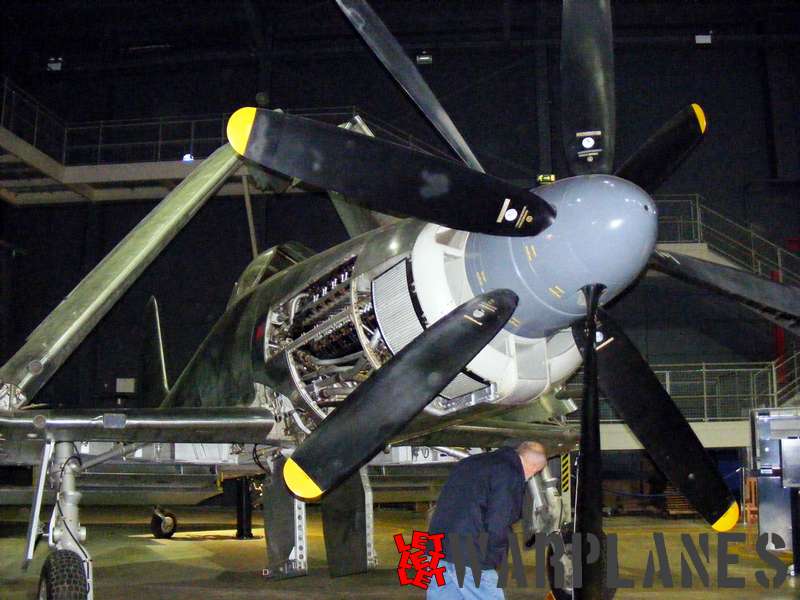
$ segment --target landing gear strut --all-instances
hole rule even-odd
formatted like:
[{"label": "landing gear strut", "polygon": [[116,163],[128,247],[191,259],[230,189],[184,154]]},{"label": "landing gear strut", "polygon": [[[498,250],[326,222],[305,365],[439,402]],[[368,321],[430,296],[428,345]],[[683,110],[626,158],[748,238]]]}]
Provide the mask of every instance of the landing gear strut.
[{"label": "landing gear strut", "polygon": [[[82,544],[86,538],[86,529],[81,526],[79,516],[79,502],[82,495],[77,491],[76,478],[81,468],[80,458],[72,442],[54,442],[54,458],[50,472],[51,478],[57,487],[56,503],[50,520],[48,534],[48,545],[53,550],[44,563],[40,576],[38,600],[92,600],[93,596],[91,556]],[[47,471],[50,460],[43,460],[42,469]],[[46,450],[43,456],[49,458]],[[40,501],[40,497],[34,501]]]}]

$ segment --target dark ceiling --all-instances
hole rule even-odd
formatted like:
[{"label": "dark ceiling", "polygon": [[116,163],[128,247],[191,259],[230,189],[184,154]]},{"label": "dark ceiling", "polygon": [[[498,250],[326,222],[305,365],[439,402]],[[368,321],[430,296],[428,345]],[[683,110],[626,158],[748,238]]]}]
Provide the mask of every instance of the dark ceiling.
[{"label": "dark ceiling", "polygon": [[[256,62],[261,55],[288,56],[298,54],[363,51],[354,30],[340,13],[333,0],[277,2],[269,0],[171,1],[158,0],[85,2],[76,0],[4,1],[2,11],[2,57],[0,71],[24,82],[45,71],[48,57],[63,57],[62,77],[74,73],[126,69],[150,69],[154,66],[209,61]],[[560,1],[501,0],[485,1],[376,0],[371,4],[405,46],[420,47],[530,44],[558,38]],[[617,1],[613,4],[617,43],[670,43],[670,37],[713,30],[717,36],[755,43],[775,43],[775,36],[782,36],[782,44],[800,35],[800,2],[692,1]]]}]

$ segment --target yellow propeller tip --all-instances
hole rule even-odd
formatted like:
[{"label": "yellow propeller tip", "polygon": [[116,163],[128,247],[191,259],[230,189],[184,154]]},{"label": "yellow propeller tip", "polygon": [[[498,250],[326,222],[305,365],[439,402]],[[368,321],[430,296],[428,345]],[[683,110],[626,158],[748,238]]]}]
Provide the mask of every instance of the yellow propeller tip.
[{"label": "yellow propeller tip", "polygon": [[734,501],[727,510],[712,526],[713,529],[719,532],[725,532],[730,530],[738,523],[740,512],[738,503]]},{"label": "yellow propeller tip", "polygon": [[701,133],[704,134],[707,128],[707,122],[705,114],[702,108],[696,103],[692,103],[692,107],[696,116]]},{"label": "yellow propeller tip", "polygon": [[292,458],[288,458],[283,468],[283,476],[286,484],[290,491],[296,496],[306,501],[316,500],[322,495],[323,491],[305,472]]},{"label": "yellow propeller tip", "polygon": [[244,155],[246,150],[251,130],[257,114],[257,109],[252,107],[245,107],[237,110],[229,119],[226,132],[229,143],[238,154]]}]

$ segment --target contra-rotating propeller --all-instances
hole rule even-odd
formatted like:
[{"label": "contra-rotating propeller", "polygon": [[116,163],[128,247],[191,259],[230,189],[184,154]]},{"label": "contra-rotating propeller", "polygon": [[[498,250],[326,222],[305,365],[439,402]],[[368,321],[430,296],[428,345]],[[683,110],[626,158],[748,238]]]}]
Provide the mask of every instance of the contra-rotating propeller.
[{"label": "contra-rotating propeller", "polygon": [[[575,530],[602,536],[600,475],[601,470],[597,400],[597,383],[672,483],[682,491],[714,528],[724,532],[736,523],[739,509],[707,452],[640,354],[609,316],[601,312],[600,333],[605,340],[596,361],[593,327],[601,285],[586,287],[588,319],[573,328],[586,362],[585,397],[581,441],[580,496]],[[611,9],[609,0],[564,0],[562,18],[561,81],[562,142],[571,174],[608,174],[614,172],[615,130],[616,126]],[[461,147],[466,144],[409,59],[364,0],[336,0],[358,32],[455,151],[470,165]],[[678,112],[617,169],[615,173],[652,193],[682,162],[698,144],[707,130],[706,116],[698,104],[692,104]],[[599,598],[604,596],[602,575],[605,560],[603,555],[593,566],[585,565],[584,591],[576,597]],[[673,448],[680,449],[680,458],[675,461]],[[589,337],[583,327],[591,321]],[[746,297],[738,286],[739,298]]]},{"label": "contra-rotating propeller", "polygon": [[[537,195],[482,173],[478,161],[414,66],[365,0],[337,0],[349,21],[443,137],[471,169],[401,146],[298,117],[245,108],[233,115],[227,134],[236,151],[271,169],[344,194],[350,200],[380,211],[411,216],[462,230],[506,236],[534,236],[558,218],[552,206]],[[600,459],[596,403],[596,388],[600,387],[665,474],[717,530],[733,527],[739,512],[712,460],[640,354],[605,312],[594,313],[602,281],[597,281],[587,303],[588,316],[603,339],[598,343],[583,321],[573,326],[573,335],[587,362],[580,487],[587,483],[579,501],[576,532],[602,532],[599,485]],[[696,103],[678,112],[614,172],[615,114],[611,13],[609,0],[564,0],[562,24],[561,86],[562,140],[570,172],[575,175],[618,175],[652,193],[678,166],[706,133],[706,118]],[[365,382],[308,437],[294,455],[294,466],[284,471],[306,498],[330,488],[386,443],[391,431],[398,431],[438,391],[408,386],[393,389],[391,407],[380,393],[395,371],[404,369],[400,353]],[[758,302],[764,287],[730,284],[736,277],[729,273],[698,268],[679,258],[679,266],[661,265],[657,254],[652,261],[664,270],[730,295],[750,306],[770,309],[772,300]],[[382,432],[363,438],[365,429],[354,430],[372,409]],[[602,584],[589,573],[589,584],[581,598],[602,598]],[[421,376],[441,359],[427,353],[428,360],[417,364],[414,372]],[[439,322],[408,347],[423,353],[424,339]]]}]

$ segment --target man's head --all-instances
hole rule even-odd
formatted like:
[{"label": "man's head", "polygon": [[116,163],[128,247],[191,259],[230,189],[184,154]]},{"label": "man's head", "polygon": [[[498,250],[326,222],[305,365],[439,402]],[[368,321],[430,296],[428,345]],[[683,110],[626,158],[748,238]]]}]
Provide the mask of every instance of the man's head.
[{"label": "man's head", "polygon": [[542,470],[543,470],[547,463],[544,445],[537,442],[522,442],[516,449],[522,463],[524,474],[526,480]]}]

